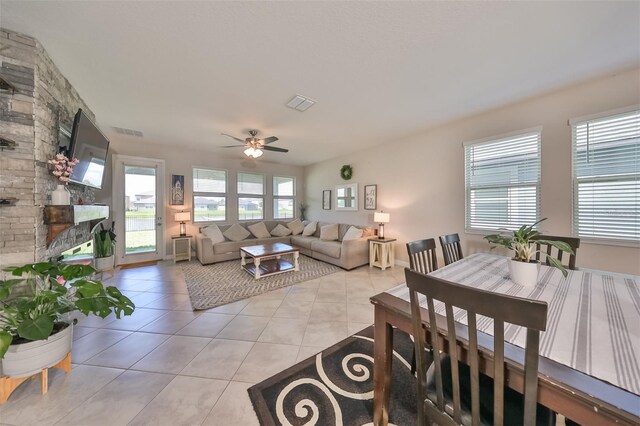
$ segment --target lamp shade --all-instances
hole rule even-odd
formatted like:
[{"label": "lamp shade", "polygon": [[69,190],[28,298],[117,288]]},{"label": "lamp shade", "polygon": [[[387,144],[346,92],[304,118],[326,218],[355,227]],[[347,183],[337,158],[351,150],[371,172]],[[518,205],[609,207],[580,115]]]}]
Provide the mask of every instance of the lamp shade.
[{"label": "lamp shade", "polygon": [[375,212],[374,215],[374,222],[377,223],[389,223],[390,219],[390,215],[389,213],[379,212]]},{"label": "lamp shade", "polygon": [[175,213],[174,217],[175,221],[180,222],[186,221],[190,221],[191,219],[191,215],[189,211],[185,212],[179,212]]}]

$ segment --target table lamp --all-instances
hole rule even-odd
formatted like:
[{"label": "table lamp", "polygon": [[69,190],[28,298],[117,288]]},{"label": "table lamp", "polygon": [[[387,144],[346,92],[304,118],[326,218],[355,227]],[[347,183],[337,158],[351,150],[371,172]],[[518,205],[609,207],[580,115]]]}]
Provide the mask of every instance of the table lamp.
[{"label": "table lamp", "polygon": [[191,215],[189,211],[185,211],[187,212],[179,212],[175,213],[174,218],[175,222],[180,222],[180,236],[185,236],[186,234],[186,226],[185,222],[191,220]]},{"label": "table lamp", "polygon": [[380,239],[384,239],[384,225],[385,223],[389,223],[390,219],[390,215],[389,213],[385,213],[381,211],[382,212],[375,212],[374,215],[374,222],[378,223],[379,225],[378,238]]}]

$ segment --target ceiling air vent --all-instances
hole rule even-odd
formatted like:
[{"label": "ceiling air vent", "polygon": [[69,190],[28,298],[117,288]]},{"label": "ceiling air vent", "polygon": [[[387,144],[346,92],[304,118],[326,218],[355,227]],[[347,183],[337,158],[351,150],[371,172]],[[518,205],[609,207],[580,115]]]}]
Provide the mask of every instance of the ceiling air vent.
[{"label": "ceiling air vent", "polygon": [[140,131],[129,129],[112,126],[115,132],[121,134],[129,136],[138,137],[142,138],[144,134]]},{"label": "ceiling air vent", "polygon": [[317,102],[312,99],[305,96],[300,95],[296,95],[285,105],[288,107],[302,112],[307,110]]}]

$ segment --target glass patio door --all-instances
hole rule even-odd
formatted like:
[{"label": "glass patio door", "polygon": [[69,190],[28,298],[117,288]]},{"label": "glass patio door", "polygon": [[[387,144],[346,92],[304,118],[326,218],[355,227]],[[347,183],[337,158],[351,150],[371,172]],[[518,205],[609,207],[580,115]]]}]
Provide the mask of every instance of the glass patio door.
[{"label": "glass patio door", "polygon": [[163,186],[164,164],[163,160],[157,160],[115,155],[114,160],[113,207],[116,224],[118,264],[129,264],[164,259],[165,248],[163,226],[164,202],[163,198],[164,191]]}]

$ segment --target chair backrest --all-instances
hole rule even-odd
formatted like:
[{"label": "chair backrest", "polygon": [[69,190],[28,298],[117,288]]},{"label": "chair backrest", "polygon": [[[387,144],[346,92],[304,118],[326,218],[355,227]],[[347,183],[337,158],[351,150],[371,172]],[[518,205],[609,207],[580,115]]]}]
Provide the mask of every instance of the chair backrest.
[{"label": "chair backrest", "polygon": [[[494,389],[493,425],[503,425],[505,376],[504,355],[504,323],[509,323],[526,328],[524,400],[524,425],[534,425],[536,420],[539,340],[540,332],[546,330],[547,312],[547,303],[495,293],[450,282],[431,276],[418,273],[405,268],[406,281],[410,291],[413,328],[416,341],[416,363],[418,372],[418,416],[419,424],[425,424],[424,417],[426,409],[430,422],[441,425],[448,424],[461,424],[461,410],[460,381],[457,350],[449,350],[453,397],[453,417],[446,413],[444,398],[440,346],[437,338],[438,330],[434,305],[434,299],[445,304],[446,330],[439,334],[444,334],[449,343],[449,348],[455,347],[457,341],[453,306],[467,311],[469,349],[466,363],[470,366],[471,381],[471,416],[473,425],[478,425],[480,420],[479,370],[477,314],[494,319],[494,363],[493,367]],[[425,397],[423,351],[417,349],[425,347],[422,312],[420,308],[418,294],[426,295],[429,327],[433,351],[436,385],[436,403]]]},{"label": "chair backrest", "polygon": [[442,249],[445,265],[448,265],[459,260],[463,258],[460,241],[459,235],[457,234],[451,234],[439,237],[440,242]]},{"label": "chair backrest", "polygon": [[424,274],[437,270],[438,266],[436,252],[436,243],[434,238],[413,241],[406,244],[410,262],[410,267],[412,270],[420,272]]},{"label": "chair backrest", "polygon": [[[573,237],[554,236],[546,235],[539,235],[533,238],[536,240],[540,240],[561,241],[567,243],[573,250],[574,254],[570,254],[562,251],[550,245],[542,243],[536,243],[536,255],[535,259],[540,261],[542,257],[544,261],[547,257],[542,254],[545,253],[556,258],[562,262],[565,267],[572,270],[576,270],[576,264],[577,250],[580,245],[580,239]],[[563,263],[563,254],[569,256],[568,264]],[[548,261],[545,264],[550,265]]]}]

